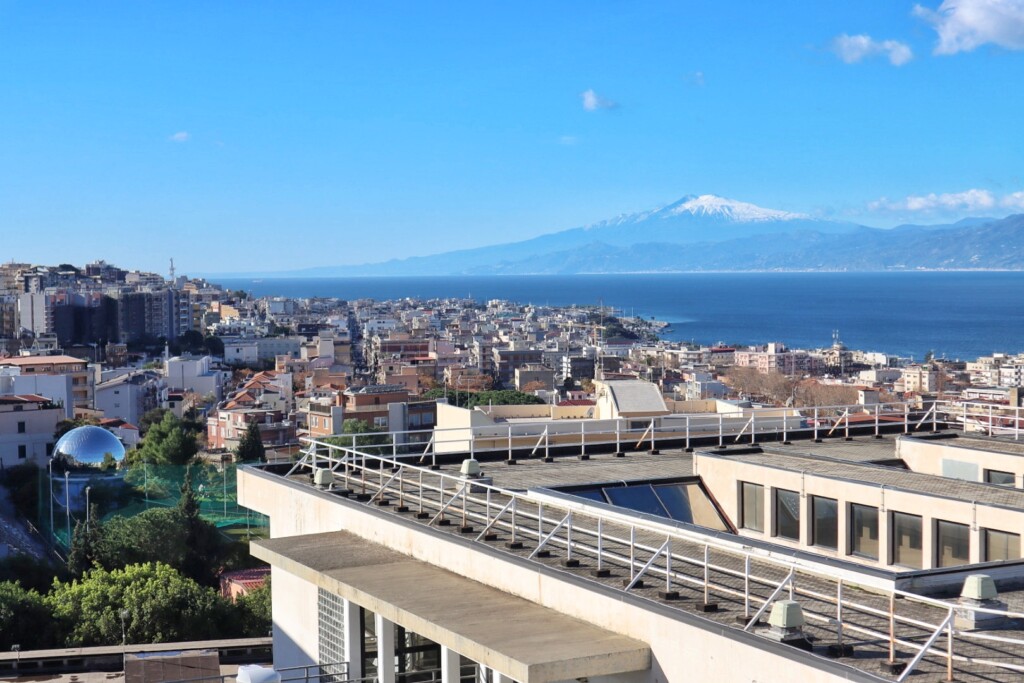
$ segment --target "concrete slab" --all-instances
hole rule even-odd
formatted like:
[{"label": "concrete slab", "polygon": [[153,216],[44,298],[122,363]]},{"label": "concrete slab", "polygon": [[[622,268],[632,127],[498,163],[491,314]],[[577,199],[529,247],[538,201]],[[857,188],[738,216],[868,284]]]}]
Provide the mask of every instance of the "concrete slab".
[{"label": "concrete slab", "polygon": [[522,683],[558,681],[650,669],[651,651],[646,643],[606,631],[505,592],[484,585],[340,531],[252,542],[252,554],[283,570],[341,596],[400,625]]}]

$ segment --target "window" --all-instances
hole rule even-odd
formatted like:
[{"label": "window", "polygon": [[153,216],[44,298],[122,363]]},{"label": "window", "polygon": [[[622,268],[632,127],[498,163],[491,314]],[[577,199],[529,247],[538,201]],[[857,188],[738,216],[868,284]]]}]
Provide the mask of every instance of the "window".
[{"label": "window", "polygon": [[799,541],[800,535],[800,495],[795,491],[780,489],[774,489],[774,514],[775,536],[782,538]]},{"label": "window", "polygon": [[984,482],[1002,486],[1015,487],[1015,473],[996,470],[985,469],[984,472]]},{"label": "window", "polygon": [[27,446],[23,444],[18,446],[18,459],[27,459]]},{"label": "window", "polygon": [[915,568],[923,568],[922,543],[922,520],[920,516],[897,512],[893,512],[891,517],[892,539],[892,564]]},{"label": "window", "polygon": [[969,527],[967,525],[938,520],[936,524],[936,566],[945,567],[961,565],[969,562],[970,537]]},{"label": "window", "polygon": [[764,487],[758,484],[741,482],[740,487],[741,500],[740,505],[740,527],[759,532],[764,532]]},{"label": "window", "polygon": [[18,421],[17,426],[17,433],[25,433],[26,431],[26,425],[25,421]]},{"label": "window", "polygon": [[811,496],[811,545],[834,549],[838,549],[838,502],[834,499],[818,496]]},{"label": "window", "polygon": [[857,504],[850,504],[850,554],[879,559],[878,508]]},{"label": "window", "polygon": [[983,545],[982,553],[984,562],[1007,560],[1021,559],[1020,544],[1020,535],[1012,533],[988,529],[983,529],[982,539]]},{"label": "window", "polygon": [[374,426],[380,428],[386,428],[388,425],[388,417],[374,417]]}]

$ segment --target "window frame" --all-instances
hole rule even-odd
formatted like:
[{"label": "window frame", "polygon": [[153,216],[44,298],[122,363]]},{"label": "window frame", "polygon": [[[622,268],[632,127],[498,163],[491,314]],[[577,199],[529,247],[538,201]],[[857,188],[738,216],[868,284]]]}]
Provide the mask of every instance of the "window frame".
[{"label": "window frame", "polygon": [[[809,512],[809,544],[814,547],[837,551],[839,547],[839,499],[811,494],[809,504],[810,509]],[[834,523],[834,530],[833,534],[835,541],[834,545],[827,545],[819,542],[818,519],[816,512],[816,505],[819,501],[824,502],[831,503],[835,512]]]},{"label": "window frame", "polygon": [[[877,561],[881,560],[882,551],[880,527],[881,523],[881,512],[878,507],[859,503],[849,502],[847,511],[848,555]],[[856,510],[858,508],[874,512],[875,526],[875,555],[856,549],[855,544],[861,536],[855,532],[854,526],[857,520]]]},{"label": "window frame", "polygon": [[[772,536],[778,538],[791,541],[800,542],[802,510],[802,505],[799,491],[782,488],[772,487]],[[784,535],[780,530],[780,517],[779,512],[780,504],[780,494],[791,494],[796,497],[797,504],[796,513],[796,518],[793,525],[795,529],[795,536]]]},{"label": "window frame", "polygon": [[[757,533],[765,534],[764,495],[764,485],[753,482],[739,481],[739,492],[740,496],[739,505],[739,516],[740,528]],[[760,525],[760,528],[749,525],[747,518],[747,487],[756,487],[755,500],[755,507],[758,511],[756,516]]]}]

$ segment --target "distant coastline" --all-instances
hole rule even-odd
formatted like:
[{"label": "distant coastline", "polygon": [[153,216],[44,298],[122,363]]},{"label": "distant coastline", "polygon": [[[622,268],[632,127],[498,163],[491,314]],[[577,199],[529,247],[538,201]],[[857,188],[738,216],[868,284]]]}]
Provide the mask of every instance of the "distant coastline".
[{"label": "distant coastline", "polygon": [[971,359],[997,351],[1013,353],[1024,351],[1024,298],[1016,294],[1024,289],[1024,271],[981,271],[753,272],[558,275],[510,276],[450,276],[278,278],[220,278],[214,281],[232,289],[243,289],[260,296],[396,299],[471,298],[481,301],[500,299],[540,305],[609,305],[628,315],[638,315],[671,324],[662,336],[668,340],[713,343],[756,344],[779,340],[796,349],[829,346],[835,329],[849,347],[921,359],[927,352],[950,358]]}]

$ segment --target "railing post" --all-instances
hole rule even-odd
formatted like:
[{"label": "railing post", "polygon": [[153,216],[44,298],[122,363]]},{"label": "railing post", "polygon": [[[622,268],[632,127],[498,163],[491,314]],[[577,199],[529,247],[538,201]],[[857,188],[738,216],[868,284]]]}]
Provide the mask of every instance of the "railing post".
[{"label": "railing post", "polygon": [[937,398],[934,404],[933,402],[932,421],[932,433],[937,432],[937,425],[938,403]]},{"label": "railing post", "polygon": [[720,413],[718,413],[718,445],[720,449],[724,444],[724,434],[723,415]]},{"label": "railing post", "polygon": [[656,429],[655,424],[655,420],[656,419],[652,418],[650,425],[651,440],[650,438],[651,446],[650,450],[652,454],[657,453],[656,446],[656,439],[655,435]]},{"label": "railing post", "polygon": [[423,487],[423,470],[420,468],[418,475],[418,513],[421,517],[424,513],[424,505],[425,493]]},{"label": "railing post", "polygon": [[1020,409],[1017,405],[1014,412],[1014,439],[1015,441],[1019,440],[1020,432]]},{"label": "railing post", "polygon": [[508,449],[508,460],[512,460],[512,426],[510,422],[508,425],[507,439]]},{"label": "railing post", "polygon": [[709,544],[704,544],[704,571],[703,575],[704,587],[704,603],[705,605],[709,604],[709,563],[710,557]]},{"label": "railing post", "polygon": [[465,484],[462,488],[462,526],[463,528],[467,527],[467,502],[469,486]]},{"label": "railing post", "polygon": [[485,515],[485,527],[490,527],[490,513],[492,493],[492,489],[488,487],[486,492]]},{"label": "railing post", "polygon": [[750,554],[746,553],[744,557],[744,614],[747,621],[750,621],[750,565],[751,561]]},{"label": "railing post", "polygon": [[538,528],[537,535],[538,543],[543,537],[544,508],[544,503],[539,501],[538,506],[538,522],[537,520]]},{"label": "railing post", "polygon": [[581,448],[580,455],[583,456],[585,455],[585,421],[580,421],[580,432],[581,440],[580,444]]},{"label": "railing post", "polygon": [[909,403],[904,401],[904,433],[905,435],[910,433],[909,416]]},{"label": "railing post", "polygon": [[685,418],[685,448],[688,453],[690,449],[690,417],[688,414]]},{"label": "railing post", "polygon": [[669,537],[666,542],[666,554],[665,577],[665,593],[667,597],[671,592],[671,580],[672,562],[671,541],[671,537]]},{"label": "railing post", "polygon": [[632,581],[635,575],[635,526],[631,526],[630,529],[630,580]]},{"label": "railing post", "polygon": [[819,417],[819,410],[817,406],[814,407],[813,428],[813,439],[815,443],[819,441],[818,433]]},{"label": "railing post", "polygon": [[517,543],[517,516],[518,498],[513,498],[511,509],[511,543],[513,544]]},{"label": "railing post", "polygon": [[783,443],[788,443],[788,413],[784,408],[782,417],[783,421]]},{"label": "railing post", "polygon": [[879,404],[876,403],[874,410],[874,435],[877,439],[880,435],[880,429],[879,408]]},{"label": "railing post", "polygon": [[840,577],[837,582],[837,607],[836,611],[837,629],[837,645],[839,653],[842,654],[843,650],[843,581]]},{"label": "railing post", "polygon": [[549,426],[546,425],[544,433],[545,445],[545,459],[550,458],[549,445]]},{"label": "railing post", "polygon": [[751,413],[751,444],[754,445],[756,444],[756,408]]},{"label": "railing post", "polygon": [[947,656],[946,658],[947,674],[946,681],[954,681],[953,662],[954,636],[953,623],[953,617],[952,610],[951,608],[949,617],[947,617]]},{"label": "railing post", "polygon": [[620,454],[622,452],[621,445],[621,436],[620,429],[621,419],[617,419],[615,425],[616,450],[616,454]]},{"label": "railing post", "polygon": [[570,563],[572,560],[572,555],[573,543],[572,539],[573,521],[573,514],[571,510],[568,512],[567,533],[567,554],[566,558]]},{"label": "railing post", "polygon": [[599,576],[603,568],[603,519],[598,516],[597,525],[597,572]]},{"label": "railing post", "polygon": [[889,663],[895,663],[895,630],[896,626],[895,615],[895,592],[890,593],[889,610]]}]

